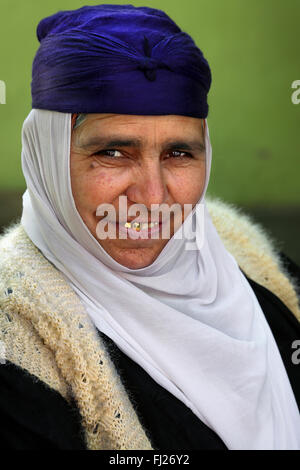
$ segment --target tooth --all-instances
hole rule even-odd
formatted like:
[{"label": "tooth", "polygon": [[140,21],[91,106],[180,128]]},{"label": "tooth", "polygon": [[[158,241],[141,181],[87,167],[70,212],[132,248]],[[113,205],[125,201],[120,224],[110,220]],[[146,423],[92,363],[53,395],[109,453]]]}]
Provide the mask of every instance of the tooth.
[{"label": "tooth", "polygon": [[141,229],[146,230],[144,229],[152,228],[155,226],[159,225],[159,222],[143,223],[134,222],[133,224],[127,222],[124,224],[125,228],[133,229],[137,231],[140,231]]}]

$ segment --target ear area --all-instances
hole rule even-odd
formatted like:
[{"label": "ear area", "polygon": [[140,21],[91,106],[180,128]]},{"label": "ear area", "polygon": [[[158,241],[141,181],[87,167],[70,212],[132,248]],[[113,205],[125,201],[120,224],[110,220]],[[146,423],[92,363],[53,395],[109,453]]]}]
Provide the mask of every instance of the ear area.
[{"label": "ear area", "polygon": [[203,117],[203,119],[201,119],[202,135],[202,136],[205,142],[205,137],[206,125],[206,121]]},{"label": "ear area", "polygon": [[74,114],[76,113],[72,114],[71,123],[71,130],[73,130],[75,126],[77,118],[78,118],[79,114]]}]

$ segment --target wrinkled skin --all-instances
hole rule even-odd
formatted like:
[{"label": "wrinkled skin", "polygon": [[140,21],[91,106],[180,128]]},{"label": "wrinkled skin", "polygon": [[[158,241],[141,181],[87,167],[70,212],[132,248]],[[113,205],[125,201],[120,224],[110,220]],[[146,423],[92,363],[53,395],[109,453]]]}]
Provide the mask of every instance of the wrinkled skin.
[{"label": "wrinkled skin", "polygon": [[[157,257],[168,241],[160,235],[158,239],[113,239],[99,240],[96,231],[97,224],[102,217],[96,216],[96,208],[103,203],[111,203],[118,214],[119,200],[120,196],[126,196],[128,208],[135,203],[144,204],[150,213],[151,204],[166,204],[170,207],[177,202],[183,208],[185,204],[195,205],[203,192],[205,180],[205,161],[204,120],[179,115],[153,116],[144,116],[109,114],[88,114],[78,128],[73,129],[76,115],[72,116],[72,128],[70,166],[72,191],[77,210],[89,230],[110,256],[122,265],[132,269],[138,269],[150,265]],[[117,140],[140,139],[139,145],[120,145],[110,146],[104,145],[94,140]],[[170,218],[170,236],[171,238],[186,216],[183,212],[179,215]],[[190,149],[174,146],[170,149],[170,142],[182,142],[190,145]]]}]

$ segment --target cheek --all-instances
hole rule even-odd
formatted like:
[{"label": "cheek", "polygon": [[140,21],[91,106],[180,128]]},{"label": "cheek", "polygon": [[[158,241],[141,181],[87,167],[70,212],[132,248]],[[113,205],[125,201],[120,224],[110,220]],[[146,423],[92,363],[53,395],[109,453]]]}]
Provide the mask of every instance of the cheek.
[{"label": "cheek", "polygon": [[201,167],[194,168],[190,168],[187,170],[179,172],[175,175],[173,175],[172,188],[173,186],[173,197],[181,204],[196,204],[200,198],[202,194],[204,188],[205,178],[205,165],[201,165]]},{"label": "cheek", "polygon": [[89,167],[88,172],[85,168],[85,171],[80,173],[74,173],[72,177],[72,186],[73,196],[77,206],[81,210],[85,210],[94,211],[99,204],[104,203],[112,203],[118,196],[120,192],[120,179],[116,176],[112,175],[110,171],[91,169]]}]

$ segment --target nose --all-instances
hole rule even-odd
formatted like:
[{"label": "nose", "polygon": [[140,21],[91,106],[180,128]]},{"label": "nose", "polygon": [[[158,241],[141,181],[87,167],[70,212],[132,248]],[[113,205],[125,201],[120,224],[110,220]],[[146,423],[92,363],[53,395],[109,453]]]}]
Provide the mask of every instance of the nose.
[{"label": "nose", "polygon": [[161,166],[160,161],[154,160],[156,161],[149,161],[142,164],[138,170],[133,173],[132,177],[132,181],[126,192],[127,197],[131,202],[145,205],[150,210],[152,204],[157,204],[159,205],[167,202],[169,195],[165,171]]}]

